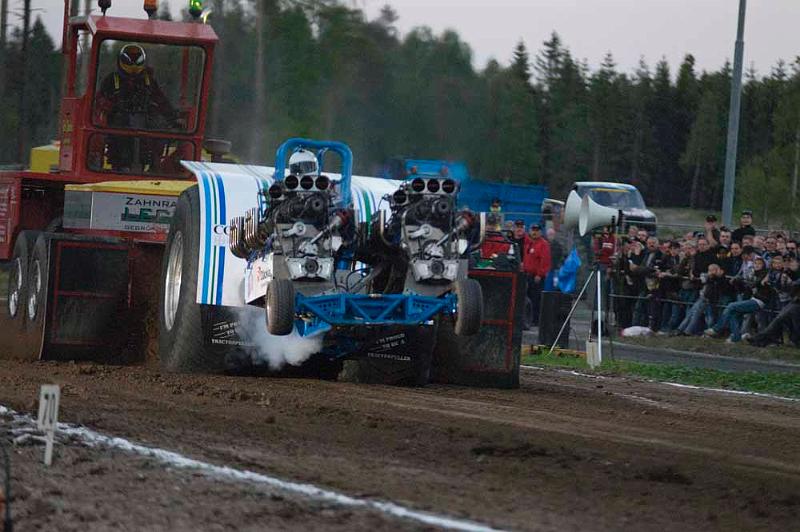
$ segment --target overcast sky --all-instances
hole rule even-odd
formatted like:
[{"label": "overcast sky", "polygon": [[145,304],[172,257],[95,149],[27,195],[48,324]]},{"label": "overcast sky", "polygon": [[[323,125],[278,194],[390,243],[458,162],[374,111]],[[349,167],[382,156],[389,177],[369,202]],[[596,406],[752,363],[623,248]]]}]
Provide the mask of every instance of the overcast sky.
[{"label": "overcast sky", "polygon": [[[552,31],[557,31],[576,57],[587,60],[592,68],[598,65],[607,51],[611,51],[621,69],[629,71],[635,68],[642,55],[651,66],[664,55],[674,68],[688,52],[694,54],[701,69],[717,69],[733,54],[739,0],[390,0],[399,15],[398,26],[403,33],[418,25],[428,25],[438,33],[447,28],[454,28],[472,48],[476,67],[482,68],[492,56],[507,65],[517,41],[523,39],[534,54]],[[745,66],[754,64],[760,75],[768,73],[780,57],[791,63],[800,53],[800,0],[749,0],[745,38]],[[62,0],[31,0],[34,7],[42,8],[41,14],[52,34],[60,36]],[[142,0],[114,0],[110,15],[139,17],[142,13]],[[387,0],[349,0],[350,4],[363,8],[372,19]],[[175,11],[185,3],[174,0],[170,4]],[[23,0],[10,0],[12,6],[21,5]]]}]

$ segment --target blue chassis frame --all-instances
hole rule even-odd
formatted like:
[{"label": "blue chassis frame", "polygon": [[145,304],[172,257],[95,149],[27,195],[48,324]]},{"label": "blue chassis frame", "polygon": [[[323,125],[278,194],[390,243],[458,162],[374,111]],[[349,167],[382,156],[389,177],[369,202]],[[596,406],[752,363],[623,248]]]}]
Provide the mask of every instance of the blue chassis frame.
[{"label": "blue chassis frame", "polygon": [[357,294],[341,293],[328,295],[306,296],[296,293],[295,304],[295,311],[297,315],[306,317],[296,319],[297,330],[301,336],[308,336],[330,330],[332,326],[377,326],[400,325],[412,326],[424,324],[440,313],[456,313],[457,299],[455,293],[449,293],[439,297],[424,296],[413,294]]}]

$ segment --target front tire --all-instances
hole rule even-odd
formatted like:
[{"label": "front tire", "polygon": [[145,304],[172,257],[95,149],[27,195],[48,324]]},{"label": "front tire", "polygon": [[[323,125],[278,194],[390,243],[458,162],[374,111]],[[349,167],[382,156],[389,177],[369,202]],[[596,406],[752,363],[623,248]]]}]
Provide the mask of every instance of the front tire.
[{"label": "front tire", "polygon": [[289,280],[283,279],[274,279],[269,284],[267,289],[265,306],[267,329],[270,334],[278,336],[285,336],[290,334],[294,329],[295,299],[295,292],[293,283]]},{"label": "front tire", "polygon": [[454,325],[454,331],[456,335],[463,336],[467,336],[476,334],[480,328],[483,317],[483,299],[481,286],[475,279],[464,279],[455,282],[453,289],[457,298],[457,308]]},{"label": "front tire", "polygon": [[195,185],[185,190],[179,197],[167,240],[162,267],[159,301],[159,356],[161,367],[170,372],[219,373],[225,370],[225,353],[206,345],[201,313],[201,305],[196,302],[199,253],[200,225],[200,204],[198,187]]}]

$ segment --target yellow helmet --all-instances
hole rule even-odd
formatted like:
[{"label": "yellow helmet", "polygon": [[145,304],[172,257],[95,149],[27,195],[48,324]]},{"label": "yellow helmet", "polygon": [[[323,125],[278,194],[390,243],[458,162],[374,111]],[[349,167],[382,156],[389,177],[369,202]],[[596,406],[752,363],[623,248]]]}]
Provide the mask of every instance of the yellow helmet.
[{"label": "yellow helmet", "polygon": [[118,64],[121,71],[129,75],[139,75],[144,71],[146,60],[146,53],[142,47],[136,44],[126,44],[120,51],[118,58]]}]

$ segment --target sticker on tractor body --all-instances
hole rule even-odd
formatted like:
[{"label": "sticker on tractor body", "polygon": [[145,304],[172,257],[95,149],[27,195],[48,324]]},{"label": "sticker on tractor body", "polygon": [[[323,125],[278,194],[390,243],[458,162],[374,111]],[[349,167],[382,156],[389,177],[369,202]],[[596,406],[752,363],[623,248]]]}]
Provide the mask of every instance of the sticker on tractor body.
[{"label": "sticker on tractor body", "polygon": [[167,232],[177,204],[177,198],[172,196],[162,196],[142,194],[126,194],[106,192],[82,191],[67,190],[65,194],[63,225],[68,228],[151,233],[156,232]]}]

